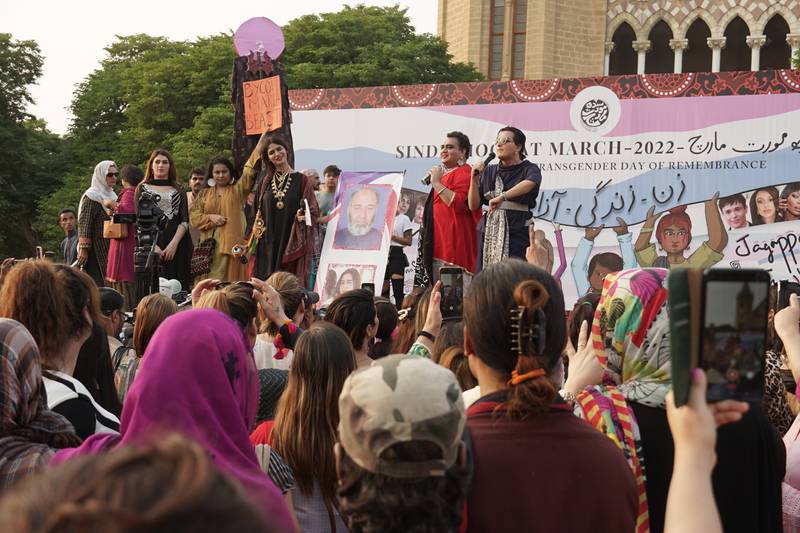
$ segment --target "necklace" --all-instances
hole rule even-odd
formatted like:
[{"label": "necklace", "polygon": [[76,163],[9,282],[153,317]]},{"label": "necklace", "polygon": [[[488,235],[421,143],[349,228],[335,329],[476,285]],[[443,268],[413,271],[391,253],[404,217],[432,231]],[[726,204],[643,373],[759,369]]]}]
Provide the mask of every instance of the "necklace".
[{"label": "necklace", "polygon": [[291,170],[283,173],[275,173],[271,182],[271,189],[273,194],[277,201],[275,206],[279,209],[282,209],[286,206],[283,200],[287,193],[292,181]]}]

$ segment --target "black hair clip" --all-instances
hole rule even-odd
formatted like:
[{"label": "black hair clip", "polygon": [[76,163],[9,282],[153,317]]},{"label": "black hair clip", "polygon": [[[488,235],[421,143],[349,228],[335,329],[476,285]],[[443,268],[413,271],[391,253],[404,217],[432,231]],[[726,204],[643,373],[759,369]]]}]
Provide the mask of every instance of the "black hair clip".
[{"label": "black hair clip", "polygon": [[542,309],[536,309],[532,322],[527,324],[526,317],[526,309],[521,306],[517,306],[511,309],[509,313],[511,321],[511,348],[513,352],[522,355],[527,355],[525,348],[532,345],[536,355],[541,355],[544,351],[546,340],[545,327],[546,317]]}]

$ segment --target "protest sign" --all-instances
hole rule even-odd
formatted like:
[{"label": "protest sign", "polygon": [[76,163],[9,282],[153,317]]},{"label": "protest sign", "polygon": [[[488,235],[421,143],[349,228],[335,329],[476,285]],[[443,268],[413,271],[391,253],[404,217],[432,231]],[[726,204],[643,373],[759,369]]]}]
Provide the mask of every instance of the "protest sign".
[{"label": "protest sign", "polygon": [[276,75],[262,79],[243,83],[245,119],[245,130],[247,135],[261,134],[266,131],[273,131],[282,127],[282,101],[280,87],[280,77]]},{"label": "protest sign", "polygon": [[402,173],[371,173],[343,172],[340,177],[335,206],[331,213],[333,217],[328,223],[322,249],[315,289],[321,296],[323,306],[343,292],[361,287],[361,283],[374,283],[378,292],[383,283],[394,220],[403,177]]}]

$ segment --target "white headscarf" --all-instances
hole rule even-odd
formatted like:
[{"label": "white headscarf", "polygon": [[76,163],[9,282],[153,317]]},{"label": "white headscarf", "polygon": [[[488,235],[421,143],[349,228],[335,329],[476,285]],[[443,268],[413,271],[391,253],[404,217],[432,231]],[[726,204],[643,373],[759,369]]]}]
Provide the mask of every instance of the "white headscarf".
[{"label": "white headscarf", "polygon": [[[94,170],[91,185],[84,193],[81,199],[81,204],[84,196],[92,200],[101,204],[106,200],[117,200],[117,195],[113,189],[107,185],[106,176],[111,165],[115,165],[114,161],[108,160],[104,160],[97,164]],[[78,218],[80,218],[80,202],[79,207]]]}]

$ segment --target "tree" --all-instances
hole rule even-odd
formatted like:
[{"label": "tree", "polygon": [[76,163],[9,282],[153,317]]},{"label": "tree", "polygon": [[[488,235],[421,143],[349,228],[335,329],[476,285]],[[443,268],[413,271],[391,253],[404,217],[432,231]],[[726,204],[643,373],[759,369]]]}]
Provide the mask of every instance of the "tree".
[{"label": "tree", "polygon": [[28,114],[25,109],[28,104],[33,102],[28,87],[40,77],[43,60],[38,45],[33,41],[15,41],[10,34],[0,34],[0,103],[0,196],[0,256],[27,256],[32,254],[37,239],[32,227],[37,199],[51,192],[58,184],[61,161],[61,140],[47,130],[43,122]]},{"label": "tree", "polygon": [[[81,194],[88,187],[93,168],[101,160],[112,159],[120,166],[130,163],[144,165],[151,149],[162,147],[171,150],[180,176],[218,154],[230,155],[234,111],[230,101],[232,62],[235,56],[231,35],[223,34],[187,41],[171,41],[164,38],[140,34],[119,37],[105,49],[107,54],[99,67],[78,85],[70,108],[74,118],[63,144],[62,165],[55,180],[62,185],[40,196],[36,228],[47,249],[55,249],[63,236],[56,224],[57,212],[64,207],[77,207]],[[340,13],[302,16],[283,27],[288,48],[280,59],[287,70],[287,80],[291,88],[359,86],[481,80],[483,76],[470,65],[452,62],[445,42],[430,35],[416,36],[404,9],[357,6],[344,8]]]},{"label": "tree", "polygon": [[397,6],[381,7],[359,5],[355,7],[345,6],[340,12],[303,16],[291,21],[283,28],[287,47],[280,59],[287,71],[287,83],[291,89],[306,88],[344,87],[475,81],[482,80],[484,76],[470,64],[452,62],[452,55],[447,53],[447,43],[429,34],[415,35],[405,8]]},{"label": "tree", "polygon": [[[108,56],[95,71],[78,86],[70,109],[75,117],[69,134],[79,145],[76,159],[83,167],[92,166],[98,161],[113,156],[121,163],[142,163],[153,148],[162,147],[172,150],[175,136],[193,128],[195,122],[210,107],[217,107],[219,112],[228,109],[229,125],[233,120],[233,110],[229,103],[231,67],[234,56],[230,35],[223,34],[190,42],[174,42],[163,38],[144,35],[117,37],[117,41],[107,48]],[[222,152],[230,148],[230,136],[225,142],[206,146],[206,151]]]},{"label": "tree", "polygon": [[230,35],[225,34],[199,39],[193,42],[177,42],[141,34],[119,37],[106,49],[107,55],[99,67],[77,87],[71,107],[74,118],[64,146],[68,162],[62,187],[40,201],[36,227],[48,249],[55,249],[63,235],[54,223],[58,211],[65,207],[77,207],[81,195],[89,185],[94,166],[103,159],[113,159],[120,167],[125,164],[144,165],[151,150],[160,146],[172,151],[180,176],[218,154],[229,154],[233,127],[233,108],[230,102],[230,77],[234,55]]}]

